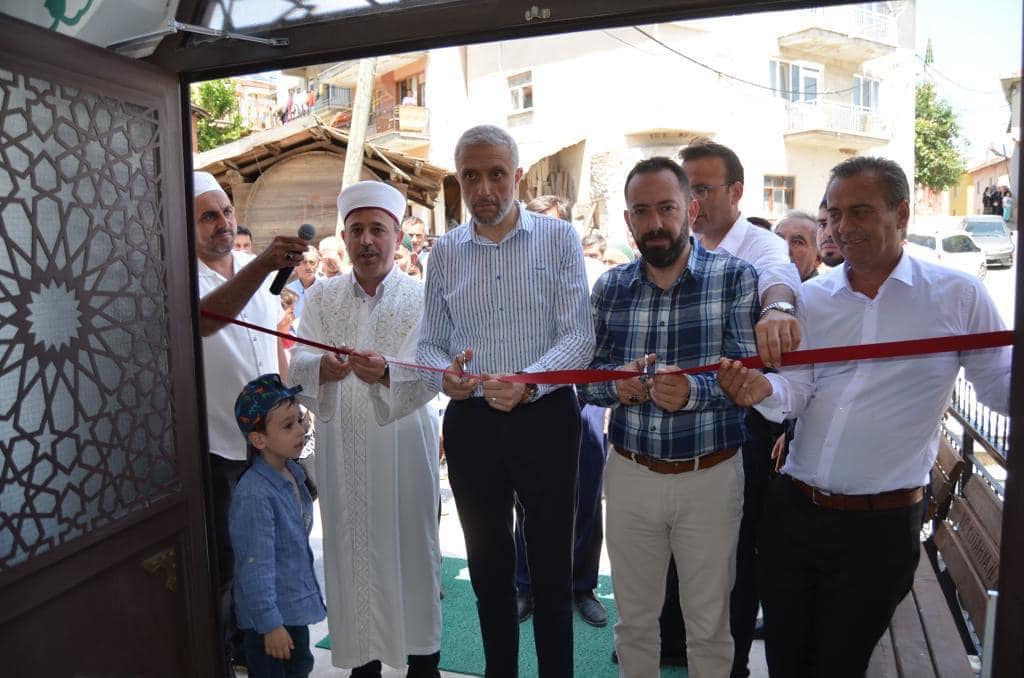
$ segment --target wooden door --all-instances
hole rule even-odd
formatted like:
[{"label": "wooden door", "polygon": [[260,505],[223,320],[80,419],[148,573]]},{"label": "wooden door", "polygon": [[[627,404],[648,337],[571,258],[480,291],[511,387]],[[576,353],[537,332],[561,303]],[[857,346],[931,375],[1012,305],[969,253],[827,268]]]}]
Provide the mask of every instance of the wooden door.
[{"label": "wooden door", "polygon": [[0,460],[0,672],[5,676],[207,676],[215,674],[213,605],[209,581],[195,363],[194,310],[185,208],[180,86],[177,76],[12,19],[0,19]]}]

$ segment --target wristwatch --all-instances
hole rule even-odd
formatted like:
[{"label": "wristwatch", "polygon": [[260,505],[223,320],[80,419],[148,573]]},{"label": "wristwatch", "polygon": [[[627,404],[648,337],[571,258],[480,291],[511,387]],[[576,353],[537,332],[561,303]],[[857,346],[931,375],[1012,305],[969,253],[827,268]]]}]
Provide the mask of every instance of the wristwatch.
[{"label": "wristwatch", "polygon": [[527,383],[522,397],[519,403],[521,405],[531,402],[538,394],[538,388],[536,384]]},{"label": "wristwatch", "polygon": [[791,315],[795,315],[796,309],[794,305],[785,301],[777,301],[764,306],[762,309],[759,316],[759,320],[764,318],[767,313],[773,310],[777,310]]}]

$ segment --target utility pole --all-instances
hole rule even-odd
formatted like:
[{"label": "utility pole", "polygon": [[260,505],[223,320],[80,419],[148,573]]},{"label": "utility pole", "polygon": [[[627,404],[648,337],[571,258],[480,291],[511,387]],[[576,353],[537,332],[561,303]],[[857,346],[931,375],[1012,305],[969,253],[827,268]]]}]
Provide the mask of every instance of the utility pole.
[{"label": "utility pole", "polygon": [[[342,188],[360,181],[363,161],[363,151],[373,98],[376,62],[376,57],[360,59],[347,146],[343,173]],[[343,228],[342,218],[339,213],[335,234],[339,236]]]}]

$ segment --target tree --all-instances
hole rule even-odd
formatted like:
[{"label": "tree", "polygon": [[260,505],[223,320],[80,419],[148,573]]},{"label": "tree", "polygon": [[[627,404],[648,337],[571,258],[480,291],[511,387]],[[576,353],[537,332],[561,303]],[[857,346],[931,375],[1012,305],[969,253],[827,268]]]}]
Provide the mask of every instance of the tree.
[{"label": "tree", "polygon": [[195,102],[211,114],[212,119],[200,119],[197,123],[198,147],[200,151],[205,151],[238,139],[248,130],[239,112],[237,97],[234,83],[227,79],[220,79],[203,82],[193,86],[192,97]]},{"label": "tree", "polygon": [[917,86],[915,94],[915,162],[916,168],[915,185],[938,192],[958,183],[964,171],[963,160],[957,145],[962,143],[958,121],[949,103],[937,96],[932,82],[926,82]]}]

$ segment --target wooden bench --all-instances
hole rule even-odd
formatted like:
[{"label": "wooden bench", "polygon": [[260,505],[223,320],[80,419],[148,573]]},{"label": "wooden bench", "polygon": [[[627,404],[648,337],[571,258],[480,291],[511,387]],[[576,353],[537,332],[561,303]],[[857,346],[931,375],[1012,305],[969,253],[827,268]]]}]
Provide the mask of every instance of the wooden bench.
[{"label": "wooden bench", "polygon": [[998,589],[999,551],[1001,535],[1002,502],[984,479],[976,475],[969,477],[964,484],[962,494],[954,495],[947,519],[939,523],[934,535],[934,541],[955,585],[960,603],[980,639],[985,637],[988,598],[987,591]]},{"label": "wooden bench", "polygon": [[961,455],[953,447],[944,435],[940,440],[939,450],[931,471],[932,489],[931,499],[927,508],[925,519],[940,521],[946,518],[957,486],[963,474],[965,467],[965,463]]},{"label": "wooden bench", "polygon": [[867,674],[868,678],[921,678],[934,676],[938,678],[973,678],[975,674],[970,664],[947,601],[927,555],[923,547],[911,591],[897,607],[889,626],[872,655]]},{"label": "wooden bench", "polygon": [[[926,549],[922,545],[920,558],[911,591],[897,607],[889,626],[872,655],[867,674],[870,678],[922,677],[955,678],[973,678],[974,674],[948,601],[937,577]],[[926,520],[934,520],[938,529],[948,532],[944,525],[948,514],[959,516],[963,510],[956,494],[956,487],[964,472],[965,464],[958,452],[943,437],[932,473],[932,497],[926,512]]]}]

